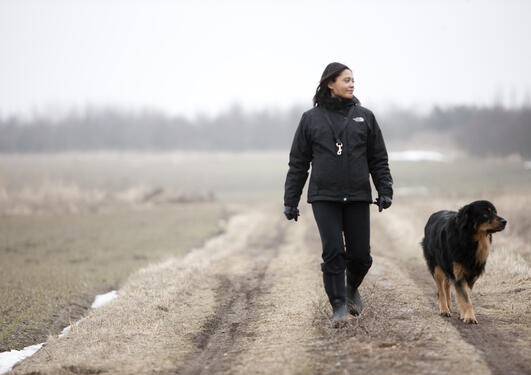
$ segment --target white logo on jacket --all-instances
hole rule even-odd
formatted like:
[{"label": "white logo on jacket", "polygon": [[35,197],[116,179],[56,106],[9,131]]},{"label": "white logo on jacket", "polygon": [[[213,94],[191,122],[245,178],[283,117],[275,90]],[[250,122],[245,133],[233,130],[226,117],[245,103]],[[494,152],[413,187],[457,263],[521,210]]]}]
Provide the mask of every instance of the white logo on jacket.
[{"label": "white logo on jacket", "polygon": [[363,117],[354,117],[353,120],[357,122],[363,122],[365,121]]}]

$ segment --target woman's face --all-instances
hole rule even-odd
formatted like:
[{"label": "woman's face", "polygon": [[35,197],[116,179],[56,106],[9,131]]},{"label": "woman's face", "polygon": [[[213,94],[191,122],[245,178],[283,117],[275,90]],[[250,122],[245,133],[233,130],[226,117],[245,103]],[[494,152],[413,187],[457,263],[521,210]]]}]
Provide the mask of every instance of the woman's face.
[{"label": "woman's face", "polygon": [[348,69],[344,69],[334,82],[327,83],[330,90],[332,97],[337,97],[345,99],[353,99],[354,84],[353,73]]}]

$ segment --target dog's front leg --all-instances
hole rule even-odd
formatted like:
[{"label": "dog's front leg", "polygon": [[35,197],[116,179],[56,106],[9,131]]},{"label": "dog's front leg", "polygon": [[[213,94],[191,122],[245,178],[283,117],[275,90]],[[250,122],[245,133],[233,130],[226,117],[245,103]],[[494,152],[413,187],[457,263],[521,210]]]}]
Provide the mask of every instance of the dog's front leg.
[{"label": "dog's front leg", "polygon": [[433,276],[437,287],[438,292],[438,296],[440,311],[441,316],[449,317],[451,316],[448,303],[449,297],[449,287],[447,291],[446,285],[448,284],[448,279],[447,277],[439,266],[436,266],[434,270]]},{"label": "dog's front leg", "polygon": [[459,306],[460,312],[460,317],[465,323],[472,324],[477,324],[478,322],[476,319],[470,297],[470,289],[467,282],[461,279],[456,281],[454,286],[455,286],[457,301]]}]

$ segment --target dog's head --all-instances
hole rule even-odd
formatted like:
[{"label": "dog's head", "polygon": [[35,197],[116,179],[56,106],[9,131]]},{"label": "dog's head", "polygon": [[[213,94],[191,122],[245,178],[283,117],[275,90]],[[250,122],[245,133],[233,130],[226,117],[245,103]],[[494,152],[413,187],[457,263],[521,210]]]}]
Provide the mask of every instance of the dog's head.
[{"label": "dog's head", "polygon": [[461,208],[457,214],[456,221],[457,219],[457,224],[461,229],[465,229],[473,231],[476,233],[482,232],[491,233],[502,231],[508,222],[503,218],[498,215],[496,209],[492,203],[484,200],[479,201],[475,201]]}]

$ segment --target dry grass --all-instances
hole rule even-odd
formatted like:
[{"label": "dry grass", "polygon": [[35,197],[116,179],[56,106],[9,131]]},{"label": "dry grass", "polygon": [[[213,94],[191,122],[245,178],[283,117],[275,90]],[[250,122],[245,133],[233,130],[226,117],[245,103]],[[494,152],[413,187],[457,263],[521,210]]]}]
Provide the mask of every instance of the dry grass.
[{"label": "dry grass", "polygon": [[187,192],[177,192],[163,187],[149,188],[142,186],[130,187],[122,191],[113,192],[96,189],[84,189],[74,183],[67,183],[45,180],[40,186],[26,186],[19,190],[8,193],[4,187],[0,186],[0,215],[70,214],[95,213],[107,213],[122,209],[147,209],[162,205],[201,202],[214,202],[215,198],[212,192],[191,191]]},{"label": "dry grass", "polygon": [[[364,303],[363,313],[359,316],[355,317],[349,317],[348,322],[345,327],[337,328],[333,327],[330,321],[332,310],[327,297],[321,294],[321,297],[314,301],[313,307],[316,312],[313,322],[314,326],[324,331],[327,335],[331,335],[345,338],[350,337],[356,337],[361,340],[374,339],[386,339],[392,336],[388,329],[389,308],[392,304],[388,297],[380,292],[375,284],[366,281],[360,289]],[[399,332],[400,336],[403,336],[404,332]]]}]

